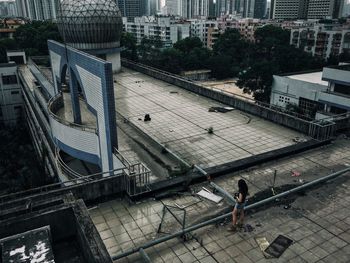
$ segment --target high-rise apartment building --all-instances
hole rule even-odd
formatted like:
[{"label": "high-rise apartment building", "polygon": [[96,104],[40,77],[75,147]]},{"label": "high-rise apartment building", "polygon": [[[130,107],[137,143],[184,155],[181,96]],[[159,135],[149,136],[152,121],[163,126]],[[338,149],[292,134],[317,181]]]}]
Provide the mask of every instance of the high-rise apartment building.
[{"label": "high-rise apartment building", "polygon": [[285,20],[300,19],[311,19],[334,18],[338,18],[342,16],[342,13],[344,4],[344,0],[272,0],[271,3],[270,14],[270,18],[275,19]]},{"label": "high-rise apartment building", "polygon": [[160,13],[161,5],[161,1],[159,0],[144,0],[144,13],[143,15],[149,16],[156,15],[159,11]]},{"label": "high-rise apartment building", "polygon": [[56,20],[57,16],[57,11],[59,7],[59,1],[57,0],[16,0],[16,4],[18,13],[18,16],[24,17],[33,20]]},{"label": "high-rise apartment building", "polygon": [[161,42],[163,47],[170,47],[179,40],[190,36],[190,24],[185,22],[176,22],[173,18],[169,17],[148,17],[144,16],[135,18],[133,22],[129,22],[123,17],[123,22],[125,31],[132,34],[136,39],[139,44],[144,37],[153,38],[158,38]]},{"label": "high-rise apartment building", "polygon": [[208,17],[210,12],[210,6],[213,5],[213,0],[167,0],[166,3],[165,14],[168,15],[177,15],[186,18],[204,17]]},{"label": "high-rise apartment building", "polygon": [[308,11],[307,18],[310,19],[331,18],[337,18],[341,17],[343,9],[344,4],[344,0],[309,0],[308,7]]},{"label": "high-rise apartment building", "polygon": [[271,3],[270,14],[270,18],[272,19],[289,20],[305,18],[307,14],[307,6],[308,0],[272,0]]},{"label": "high-rise apartment building", "polygon": [[217,0],[216,3],[217,7],[216,12],[216,16],[219,17],[230,14],[233,14],[238,15],[245,18],[262,18],[265,16],[266,10],[266,5],[267,1],[265,0]]},{"label": "high-rise apartment building", "polygon": [[5,17],[13,17],[17,16],[17,9],[15,1],[3,1],[5,2],[0,2],[0,16]]},{"label": "high-rise apartment building", "polygon": [[202,42],[204,46],[210,49],[212,48],[219,35],[218,21],[214,20],[198,19],[192,19],[190,20],[189,20],[191,24],[190,29],[190,35],[193,37],[198,37]]},{"label": "high-rise apartment building", "polygon": [[123,17],[127,17],[129,21],[132,21],[135,17],[139,17],[144,15],[147,13],[147,9],[150,5],[149,2],[151,1],[147,0],[118,0],[117,3]]},{"label": "high-rise apartment building", "polygon": [[325,59],[329,58],[331,56],[338,56],[343,53],[350,54],[350,29],[345,26],[341,26],[337,24],[316,24],[313,26],[309,26],[292,29],[291,32],[290,44],[302,49],[306,52],[310,53],[315,56]]}]

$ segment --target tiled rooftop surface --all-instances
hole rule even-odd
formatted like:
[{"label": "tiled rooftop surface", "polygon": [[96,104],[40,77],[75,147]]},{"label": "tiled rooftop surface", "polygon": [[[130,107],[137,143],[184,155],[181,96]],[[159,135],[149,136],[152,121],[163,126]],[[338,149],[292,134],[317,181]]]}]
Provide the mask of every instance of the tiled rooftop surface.
[{"label": "tiled rooftop surface", "polygon": [[[122,73],[115,75],[116,82],[115,86],[116,108],[118,112],[158,142],[163,144],[190,164],[196,164],[206,168],[222,164],[258,154],[292,145],[294,137],[303,137],[302,134],[273,123],[237,110],[225,113],[213,112],[208,112],[209,108],[215,106],[223,107],[227,106],[207,98],[194,94],[175,86],[140,73],[124,68]],[[148,113],[152,119],[149,123],[143,121],[144,115]],[[214,134],[208,134],[208,127],[213,127]]]},{"label": "tiled rooftop surface", "polygon": [[[291,208],[285,210],[283,206],[273,206],[254,213],[249,213],[246,218],[246,223],[251,225],[255,229],[251,232],[239,232],[234,234],[226,231],[227,225],[208,226],[194,232],[198,241],[194,240],[184,242],[180,239],[175,239],[145,250],[153,262],[249,262],[349,262],[350,254],[350,211],[348,207],[350,199],[350,180],[349,173],[338,178],[331,183],[324,184],[320,187],[307,192],[305,196],[298,196],[295,201],[291,200]],[[277,170],[276,187],[291,184],[296,186],[350,166],[350,140],[338,140],[334,143],[324,147],[262,165],[245,171],[217,178],[213,181],[232,194],[236,191],[237,182],[241,177],[248,181],[250,197],[271,187],[274,170]],[[113,200],[89,209],[92,218],[110,254],[115,255],[163,235],[156,233],[161,219],[163,206],[160,201],[150,200],[137,204],[131,204],[122,200]],[[190,195],[164,198],[162,201],[169,205],[184,205],[194,203],[187,208],[187,225],[191,225],[207,216],[216,214],[228,206],[224,201],[216,204],[204,199],[196,204],[198,198]],[[265,237],[270,243],[280,234],[290,237],[294,242],[283,254],[279,259],[265,259],[255,240],[256,237]],[[180,229],[174,218],[167,215],[167,222],[162,231],[167,232],[172,232]],[[142,262],[139,254],[134,255],[115,262]],[[209,188],[208,182],[191,187],[196,192],[203,186]],[[300,177],[292,177],[292,170],[300,173]]]}]

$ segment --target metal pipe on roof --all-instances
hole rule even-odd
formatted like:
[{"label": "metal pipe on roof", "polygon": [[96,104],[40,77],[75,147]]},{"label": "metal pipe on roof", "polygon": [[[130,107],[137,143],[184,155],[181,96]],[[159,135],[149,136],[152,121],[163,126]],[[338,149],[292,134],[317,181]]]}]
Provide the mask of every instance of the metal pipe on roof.
[{"label": "metal pipe on roof", "polygon": [[[118,255],[112,256],[112,260],[117,260],[135,253],[142,249],[146,249],[153,246],[164,242],[177,237],[182,236],[187,233],[218,222],[232,215],[231,212],[216,217],[212,219],[206,221],[189,227],[174,233],[146,243],[138,247],[133,248]],[[252,209],[267,203],[286,196],[290,194],[295,193],[317,184],[323,182],[327,181],[343,174],[350,171],[350,167],[339,171],[320,178],[305,184],[289,190],[262,200],[250,205],[246,206],[245,209],[246,210]]]},{"label": "metal pipe on roof", "polygon": [[234,206],[236,203],[236,201],[234,197],[225,190],[219,186],[212,182],[209,184],[217,191],[223,195],[224,195],[225,198],[228,199],[229,203]]},{"label": "metal pipe on roof", "polygon": [[142,257],[144,262],[147,263],[152,263],[152,262],[148,255],[144,250],[143,248],[140,248],[139,253],[140,253]]},{"label": "metal pipe on roof", "polygon": [[206,176],[207,176],[207,172],[199,166],[198,165],[194,165],[195,168],[202,174]]}]

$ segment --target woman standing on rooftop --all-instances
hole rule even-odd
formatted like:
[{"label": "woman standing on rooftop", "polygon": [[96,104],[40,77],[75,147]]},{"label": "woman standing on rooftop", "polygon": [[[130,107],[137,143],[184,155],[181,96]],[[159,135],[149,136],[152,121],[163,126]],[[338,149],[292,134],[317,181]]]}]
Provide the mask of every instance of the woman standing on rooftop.
[{"label": "woman standing on rooftop", "polygon": [[[246,202],[246,198],[248,194],[248,187],[245,181],[246,180],[240,179],[238,182],[238,186],[239,190],[237,194],[235,194],[236,203],[232,213],[232,224],[230,228],[227,230],[235,232],[237,229],[237,225],[244,226],[243,225],[244,217],[244,209]],[[239,212],[240,221],[239,219],[240,223],[238,224],[237,223],[238,221],[238,214]]]}]

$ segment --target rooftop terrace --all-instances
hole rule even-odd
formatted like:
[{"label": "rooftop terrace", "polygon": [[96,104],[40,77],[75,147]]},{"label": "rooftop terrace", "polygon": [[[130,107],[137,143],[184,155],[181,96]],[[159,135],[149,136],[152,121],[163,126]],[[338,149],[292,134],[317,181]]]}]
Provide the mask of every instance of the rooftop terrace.
[{"label": "rooftop terrace", "polygon": [[[245,113],[235,109],[226,113],[218,112],[209,112],[210,107],[224,107],[228,106],[195,94],[183,89],[132,70],[124,68],[123,72],[113,76],[116,80],[115,86],[116,106],[117,112],[155,140],[164,145],[185,160],[188,164],[197,164],[204,168],[212,167],[232,161],[296,144],[293,140],[297,137],[309,139],[299,133],[254,116]],[[145,114],[150,114],[151,121],[147,122],[143,121]],[[213,128],[213,134],[208,133],[209,127]]]},{"label": "rooftop terrace", "polygon": [[[181,239],[174,239],[145,250],[153,262],[231,262],[331,262],[348,262],[350,245],[350,213],[347,205],[349,201],[349,172],[330,183],[325,184],[304,194],[291,196],[282,202],[275,202],[256,211],[249,211],[246,221],[253,228],[251,232],[240,231],[234,234],[226,230],[228,222],[221,224],[208,226],[192,232],[196,237],[185,242]],[[92,218],[111,256],[117,255],[128,250],[165,235],[157,232],[161,219],[164,204],[175,206],[188,206],[186,220],[189,226],[228,210],[229,206],[224,200],[217,204],[189,193],[165,198],[161,201],[149,200],[136,204],[131,204],[122,200],[113,200],[88,209]],[[256,167],[252,169],[228,175],[215,179],[215,183],[222,187],[232,194],[236,191],[237,181],[242,178],[248,182],[250,194],[248,204],[255,202],[259,198],[266,198],[272,195],[271,188],[274,172],[277,171],[277,178],[275,186],[276,192],[280,193],[284,189],[297,186],[350,166],[350,156],[348,150],[350,146],[350,140],[338,140],[334,144]],[[277,259],[266,259],[255,240],[258,237],[264,237],[271,243],[280,233],[290,238],[295,242]],[[167,224],[162,228],[162,232],[173,233],[182,229],[174,218],[168,215],[166,219]],[[137,253],[133,255],[114,262],[142,262],[141,256]],[[210,189],[208,182],[192,186],[191,190],[195,193],[204,187]],[[291,176],[293,171],[299,171],[300,177]],[[182,214],[177,211],[176,215],[181,218]]]}]

